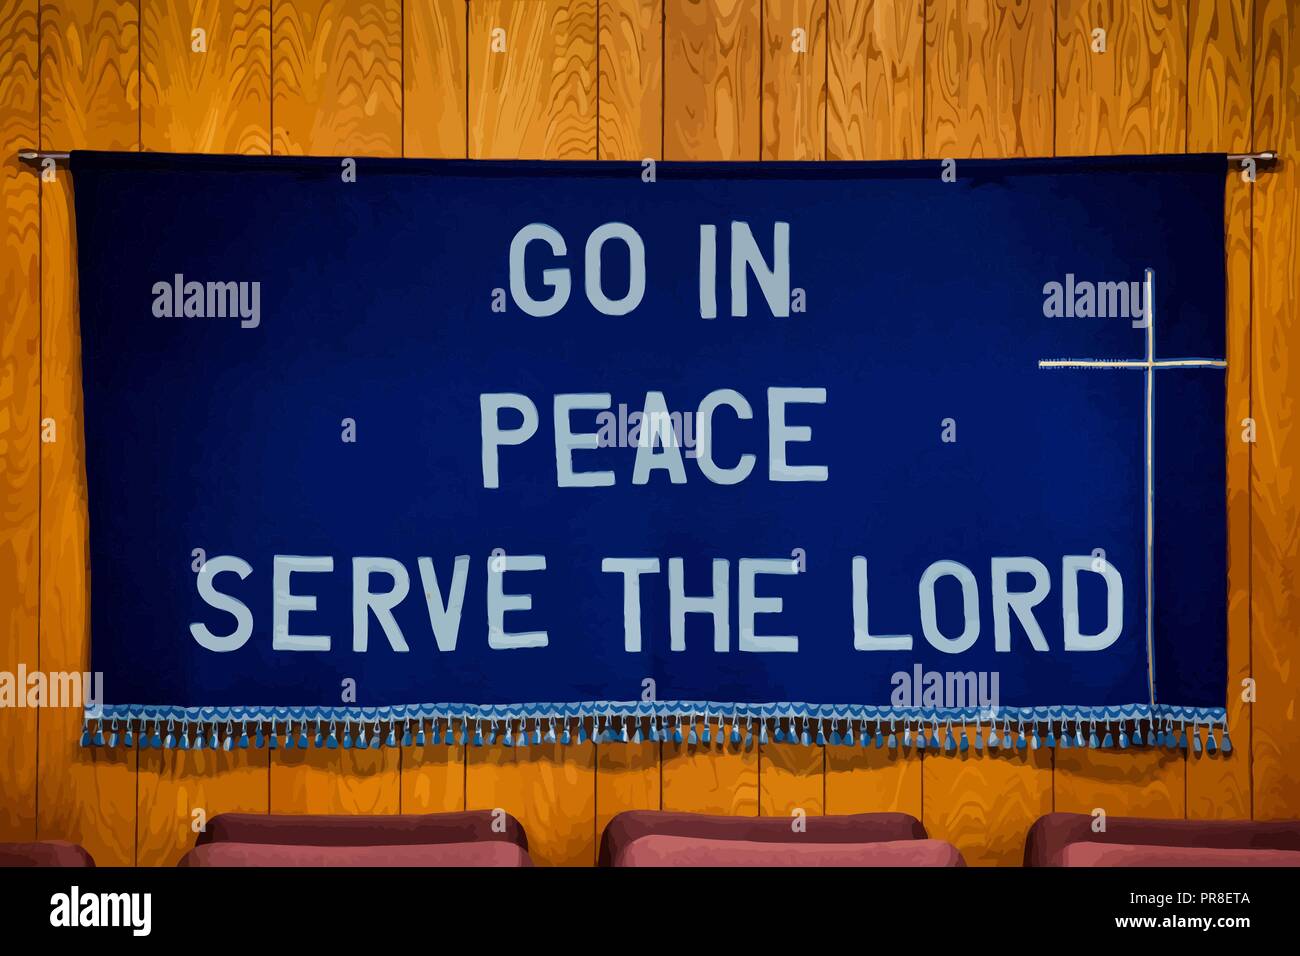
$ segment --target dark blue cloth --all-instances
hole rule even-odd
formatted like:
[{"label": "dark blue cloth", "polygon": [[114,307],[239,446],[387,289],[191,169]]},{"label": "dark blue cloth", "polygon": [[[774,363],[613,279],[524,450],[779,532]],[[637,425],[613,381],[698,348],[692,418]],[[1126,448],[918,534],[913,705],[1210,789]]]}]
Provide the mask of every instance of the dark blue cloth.
[{"label": "dark blue cloth", "polygon": [[[1041,369],[1041,359],[1143,360],[1146,334],[1125,318],[1045,317],[1044,285],[1057,280],[1140,281],[1147,267],[1157,275],[1155,359],[1224,359],[1223,156],[958,162],[956,182],[942,182],[939,163],[659,164],[651,184],[637,164],[359,160],[356,183],[342,182],[340,160],[74,153],[91,558],[93,667],[104,673],[106,714],[139,716],[192,707],[221,719],[260,708],[301,717],[342,708],[341,682],[355,679],[359,712],[423,705],[510,705],[493,713],[555,713],[552,705],[642,701],[647,678],[663,713],[679,702],[712,702],[725,712],[771,703],[888,709],[896,671],[997,672],[1001,707],[1079,717],[1142,713],[1221,716],[1226,684],[1225,377],[1222,369]],[[755,411],[745,422],[724,407],[715,418],[715,459],[726,466],[753,452],[755,471],[737,486],[712,485],[688,456],[683,485],[656,471],[644,487],[631,484],[635,447],[575,452],[577,470],[613,469],[613,488],[557,488],[552,420],[555,393],[607,392],[636,412],[651,389],[685,412],[716,388],[739,390]],[[1063,650],[1062,557],[1100,551],[1123,577],[1123,634],[1104,652]],[[770,259],[774,221],[790,223],[792,285],[806,292],[807,312],[774,318],[752,277],[747,318],[729,315],[728,223],[745,220]],[[626,316],[600,315],[583,294],[583,248],[590,231],[610,220],[631,224],[645,243],[648,282],[642,304]],[[918,584],[928,565],[945,558],[969,566],[978,584],[980,635],[966,653],[941,654],[921,636]],[[561,263],[536,242],[528,248],[529,290],[543,297],[542,268],[572,270],[569,304],[550,318],[492,310],[493,290],[507,288],[510,238],[532,221],[552,225],[568,243]],[[410,572],[411,593],[394,611],[410,652],[396,653],[372,617],[367,652],[352,650],[352,557],[392,556]],[[1051,592],[1035,610],[1049,649],[1037,653],[1013,613],[1010,653],[995,651],[990,559],[1033,556],[1050,571]],[[236,319],[155,317],[153,287],[180,274],[188,281],[260,281],[260,325],[244,329]],[[708,593],[711,558],[731,560],[731,650],[715,652],[710,618],[688,614],[685,651],[669,649],[668,558],[684,557],[686,593]],[[797,654],[739,652],[738,560],[803,554],[803,574],[759,577],[758,594],[783,597],[783,613],[757,617],[759,634],[798,635]],[[789,424],[812,427],[812,442],[790,445],[791,464],[825,464],[828,482],[769,482],[766,392],[773,385],[826,388],[827,404],[790,406]],[[547,556],[546,571],[505,574],[505,592],[532,594],[532,610],[507,613],[508,630],[547,630],[547,647],[495,651],[487,645],[487,561],[494,550]],[[484,489],[480,461],[480,393],[523,392],[536,404],[541,425],[530,442],[501,450],[501,488]],[[293,575],[293,592],[317,597],[317,610],[291,613],[291,632],[332,637],[328,653],[272,650],[274,555],[332,555],[333,573]],[[191,622],[228,634],[234,619],[198,597],[193,550],[247,560],[251,576],[218,575],[215,585],[251,608],[254,634],[239,650],[216,654],[191,637]],[[456,554],[472,556],[457,650],[440,653],[431,632],[416,559],[432,557],[445,598]],[[622,576],[600,572],[602,557],[659,557],[661,572],[641,578],[642,651],[624,651]],[[1145,569],[1145,379],[1154,374],[1154,662],[1148,656]],[[913,651],[854,650],[852,556],[868,558],[871,633],[914,635]],[[718,319],[699,317],[699,224],[718,223]],[[1099,631],[1106,617],[1101,576],[1080,574],[1082,630]],[[938,624],[951,637],[964,628],[959,585],[949,577],[937,584]],[[627,288],[626,254],[612,241],[604,257],[604,289],[616,298]],[[596,430],[595,412],[574,413],[574,430]],[[356,421],[356,442],[342,441],[343,419]],[[942,442],[944,419],[955,420],[956,442]],[[598,704],[559,712],[609,713]]]}]

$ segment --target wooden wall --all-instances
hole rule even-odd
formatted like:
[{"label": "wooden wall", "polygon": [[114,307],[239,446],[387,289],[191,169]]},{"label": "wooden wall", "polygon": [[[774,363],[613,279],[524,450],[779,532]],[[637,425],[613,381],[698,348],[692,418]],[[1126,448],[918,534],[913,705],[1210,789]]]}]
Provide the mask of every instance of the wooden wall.
[{"label": "wooden wall", "polygon": [[[502,806],[523,820],[539,863],[590,864],[601,826],[622,808],[657,808],[765,815],[898,809],[921,816],[932,835],[954,841],[974,864],[1017,864],[1029,822],[1050,809],[1200,818],[1300,816],[1300,728],[1294,708],[1300,680],[1300,376],[1289,360],[1300,348],[1300,10],[1287,0],[356,0],[0,0],[0,302],[0,669],[82,670],[88,663],[86,513],[70,178],[44,183],[13,159],[18,147],[567,159],[881,159],[1280,149],[1284,161],[1252,185],[1225,174],[1229,312],[1230,705],[1235,752],[1228,758],[1154,752],[1032,751],[988,757],[899,757],[876,749],[643,745],[354,751],[147,751],[79,749],[80,717],[73,711],[0,709],[0,839],[63,838],[84,843],[101,864],[172,864],[192,842],[192,811],[387,813]],[[1237,688],[1254,678],[1258,703],[1240,703]],[[1107,52],[1090,50],[1092,29],[1107,30]],[[206,30],[207,53],[191,52],[193,28]],[[1240,441],[1245,417],[1257,421],[1257,443]],[[807,52],[792,52],[793,30],[804,30]],[[495,30],[505,29],[505,52],[490,49]],[[41,441],[41,420],[55,426],[55,441]]]}]

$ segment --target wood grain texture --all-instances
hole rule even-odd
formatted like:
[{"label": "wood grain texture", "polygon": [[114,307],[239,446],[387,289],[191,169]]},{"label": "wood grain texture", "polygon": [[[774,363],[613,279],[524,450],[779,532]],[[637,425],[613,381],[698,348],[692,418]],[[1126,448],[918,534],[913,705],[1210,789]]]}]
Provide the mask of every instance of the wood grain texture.
[{"label": "wood grain texture", "polygon": [[[53,182],[41,183],[41,418],[53,419],[56,440],[41,444],[40,615],[40,667],[46,671],[86,671],[89,667],[87,516],[72,178],[64,168]],[[135,4],[99,2],[47,2],[41,8],[42,147],[138,149],[137,22]],[[45,708],[38,717],[38,836],[42,839],[64,839],[82,843],[100,865],[130,865],[134,859],[136,753],[127,749],[80,748],[81,708]]]},{"label": "wood grain texture", "polygon": [[281,746],[272,754],[270,764],[270,812],[275,813],[342,814],[393,814],[399,812],[401,797],[401,749],[384,747],[376,749],[287,749]]},{"label": "wood grain texture", "polygon": [[[703,742],[704,721],[696,721],[697,744],[689,744],[689,722],[683,726],[684,739],[680,744],[665,742],[662,748],[662,810],[732,815],[757,816],[759,811],[758,746],[755,742],[747,747],[718,742],[714,733],[708,743]],[[710,729],[716,731],[716,721]]]},{"label": "wood grain texture", "polygon": [[806,815],[820,815],[826,813],[826,766],[827,754],[839,748],[770,742],[759,746],[759,765],[758,769],[759,797],[758,815],[763,816],[790,816],[798,811]]},{"label": "wood grain texture", "polygon": [[[39,555],[39,410],[40,398],[39,221],[38,178],[16,160],[16,152],[38,142],[39,105],[38,70],[39,47],[36,0],[2,0],[0,8],[0,284],[6,315],[0,323],[0,671],[16,673],[22,665],[32,672],[38,668]],[[32,840],[36,831],[37,712],[32,708],[0,707],[0,843]]]},{"label": "wood grain texture", "polygon": [[[183,152],[267,154],[270,150],[270,3],[266,0],[141,0],[141,140],[143,149]],[[203,30],[206,52],[194,51],[194,30]]]},{"label": "wood grain texture", "polygon": [[826,0],[759,0],[763,4],[762,87],[762,159],[806,161],[824,159],[826,147]]},{"label": "wood grain texture", "polygon": [[1296,292],[1300,287],[1300,82],[1300,17],[1288,0],[1256,0],[1254,145],[1282,152],[1279,168],[1260,177],[1254,187],[1253,317],[1252,330],[1252,412],[1258,423],[1258,442],[1252,450],[1252,557],[1253,673],[1259,698],[1253,709],[1253,775],[1254,815],[1261,820],[1300,817],[1300,727],[1295,700],[1300,689],[1300,663],[1296,635],[1300,633],[1300,432],[1298,415],[1300,331]]},{"label": "wood grain texture", "polygon": [[[220,4],[205,0],[141,0],[141,48],[142,96],[139,122],[141,145],[144,149],[190,152],[268,153],[270,148],[270,5],[264,0],[235,0]],[[256,750],[194,751],[143,749],[139,751],[136,851],[138,865],[174,866],[195,841],[193,810],[201,808],[205,819],[227,811],[269,811],[269,752]],[[206,53],[192,50],[192,29],[206,30]]]},{"label": "wood grain texture", "polygon": [[467,155],[467,89],[466,76],[467,0],[421,0],[404,4],[404,48],[403,155],[412,157],[461,158]]},{"label": "wood grain texture", "polygon": [[926,155],[937,158],[1051,156],[1055,81],[1053,70],[1054,6],[1032,0],[931,0],[927,7],[926,40]]},{"label": "wood grain texture", "polygon": [[[1243,440],[1243,421],[1251,415],[1251,221],[1252,185],[1242,180],[1238,171],[1230,170],[1226,178],[1224,247],[1227,284],[1227,399],[1226,418],[1228,553],[1228,680],[1226,698],[1230,731],[1238,741],[1250,741],[1253,712],[1241,699],[1241,682],[1250,676],[1251,638],[1250,598],[1251,446]],[[1247,151],[1250,141],[1251,68],[1253,53],[1250,0],[1192,0],[1190,11],[1188,146],[1189,150]],[[1239,819],[1251,816],[1250,747],[1240,745],[1230,754],[1190,753],[1187,765],[1187,817]]]},{"label": "wood grain texture", "polygon": [[521,822],[528,836],[530,857],[536,865],[593,866],[596,858],[595,784],[595,746],[589,741],[580,745],[536,744],[525,747],[483,746],[468,749],[466,796],[466,809],[503,809]]},{"label": "wood grain texture", "polygon": [[74,148],[137,149],[139,145],[138,11],[134,0],[41,0],[40,19],[41,51],[41,143],[48,149],[62,150]]},{"label": "wood grain texture", "polygon": [[1252,73],[1253,46],[1252,37],[1252,13],[1254,0],[1189,0],[1188,131],[1188,151],[1218,151],[1237,153],[1248,151],[1251,133]]},{"label": "wood grain texture", "polygon": [[[55,423],[55,440],[41,444],[40,627],[40,667],[47,672],[88,672],[90,664],[88,582],[87,502],[80,373],[81,352],[77,303],[76,248],[71,177],[63,169],[55,180],[41,185],[41,318],[42,324],[41,415]],[[123,748],[81,747],[82,709],[78,707],[45,707],[38,716],[38,838],[75,841],[85,847],[100,866],[131,865],[135,859],[136,794],[136,751]],[[126,134],[103,129],[104,136]]]},{"label": "wood grain texture", "polygon": [[931,838],[949,841],[961,851],[969,866],[1018,866],[1023,862],[1025,834],[1036,818],[1053,810],[1053,761],[1061,756],[1056,750],[1047,749],[969,751],[926,756],[923,762],[923,822]]},{"label": "wood grain texture", "polygon": [[[1057,54],[1057,151],[1061,154],[1088,154],[1182,152],[1186,138],[1187,3],[1170,0],[1059,0]],[[1100,806],[1112,815],[1184,816],[1185,808],[1186,761],[1183,755],[1149,747],[1118,752],[1084,749],[1060,750],[1056,756],[1055,802],[1058,810],[1088,810]],[[1106,53],[1093,53],[1090,48],[1092,29],[1106,30]]]},{"label": "wood grain texture", "polygon": [[599,102],[598,159],[637,160],[647,158],[662,158],[663,70],[663,0],[599,0]]},{"label": "wood grain texture", "polygon": [[194,846],[198,834],[215,815],[226,812],[266,813],[269,809],[269,750],[143,750],[139,752],[138,799],[137,866],[175,866],[186,852]]},{"label": "wood grain texture", "polygon": [[923,146],[925,0],[831,0],[829,7],[828,48],[828,160],[856,160],[920,158]]},{"label": "wood grain texture", "polygon": [[[1188,0],[1057,0],[1057,123],[1056,150],[1058,155],[1132,154],[1182,152],[1186,140]],[[1092,30],[1106,30],[1106,53],[1092,53]]]},{"label": "wood grain texture", "polygon": [[596,0],[477,0],[470,4],[469,44],[470,152],[471,158],[594,159],[596,147]]},{"label": "wood grain texture", "polygon": [[825,812],[829,814],[846,814],[870,812],[905,812],[921,820],[923,814],[922,791],[923,757],[910,757],[897,751],[872,747],[830,747],[826,752],[825,785]]},{"label": "wood grain texture", "polygon": [[760,158],[760,21],[758,0],[665,0],[664,158],[671,160],[755,160]]},{"label": "wood grain texture", "polygon": [[661,744],[654,742],[597,744],[596,751],[595,830],[597,847],[606,826],[615,815],[626,810],[661,810]]},{"label": "wood grain texture", "polygon": [[402,813],[451,812],[465,809],[466,783],[466,761],[465,748],[458,745],[430,744],[423,747],[413,745],[402,749],[401,773],[400,809]]},{"label": "wood grain texture", "polygon": [[1186,817],[1185,780],[1188,758],[1183,751],[1164,748],[1145,748],[1137,753],[1132,747],[1127,750],[1070,748],[1056,751],[1055,776],[1055,809],[1060,812],[1090,813],[1101,808],[1108,816],[1137,816],[1163,818]]},{"label": "wood grain texture", "polygon": [[272,9],[272,85],[273,153],[288,154],[395,156],[401,154],[402,120],[402,0],[295,0],[275,3]]}]

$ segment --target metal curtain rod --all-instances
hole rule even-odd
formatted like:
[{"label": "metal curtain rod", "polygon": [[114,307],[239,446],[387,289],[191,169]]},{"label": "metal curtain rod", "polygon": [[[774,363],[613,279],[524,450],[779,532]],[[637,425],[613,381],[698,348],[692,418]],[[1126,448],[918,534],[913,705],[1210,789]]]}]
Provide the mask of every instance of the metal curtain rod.
[{"label": "metal curtain rod", "polygon": [[[70,156],[70,152],[23,150],[18,152],[17,157],[21,162],[34,165],[39,164],[45,160],[66,161]],[[1278,153],[1271,150],[1251,153],[1230,154],[1226,157],[1229,163],[1239,163],[1245,160],[1252,160],[1267,165],[1278,161]]]}]

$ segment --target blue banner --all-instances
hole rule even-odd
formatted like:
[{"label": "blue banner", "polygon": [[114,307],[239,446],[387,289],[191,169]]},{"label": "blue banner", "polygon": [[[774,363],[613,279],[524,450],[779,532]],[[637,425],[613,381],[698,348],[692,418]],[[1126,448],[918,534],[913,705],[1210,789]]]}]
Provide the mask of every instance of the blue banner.
[{"label": "blue banner", "polygon": [[104,675],[104,701],[88,715],[87,739],[118,727],[160,746],[307,743],[459,735],[459,740],[668,739],[705,717],[715,734],[854,744],[916,732],[919,745],[951,745],[953,724],[981,724],[1007,743],[1178,743],[1224,721],[1226,608],[1224,156],[838,164],[547,163],[74,154],[92,586],[92,667]]}]

